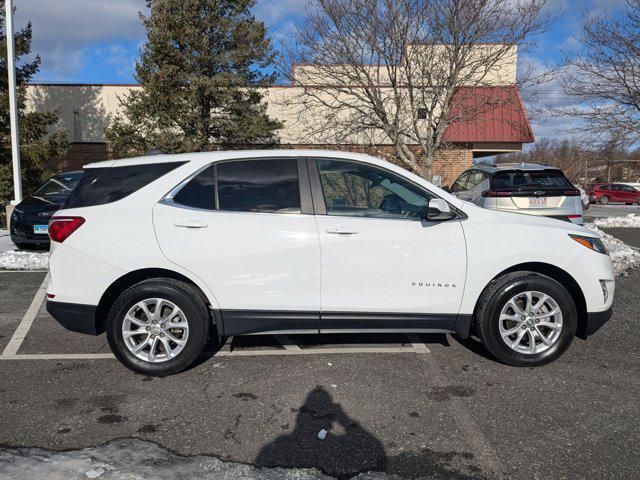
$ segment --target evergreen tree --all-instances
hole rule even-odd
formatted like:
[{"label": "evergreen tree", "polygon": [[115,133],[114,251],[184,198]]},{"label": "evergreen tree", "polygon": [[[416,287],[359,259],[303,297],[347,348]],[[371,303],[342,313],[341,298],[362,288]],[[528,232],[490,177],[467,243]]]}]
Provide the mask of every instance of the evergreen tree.
[{"label": "evergreen tree", "polygon": [[145,154],[152,149],[173,152],[203,151],[224,148],[238,148],[250,144],[270,145],[277,142],[276,132],[281,126],[280,122],[268,118],[260,87],[270,86],[276,77],[272,74],[262,72],[273,61],[274,55],[263,23],[256,20],[250,11],[256,0],[147,0],[150,11],[149,18],[140,15],[149,37],[136,64],[136,79],[143,87],[122,98],[123,115],[116,118],[106,131],[107,138],[119,155],[126,156]]},{"label": "evergreen tree", "polygon": [[[23,192],[26,196],[31,193],[47,178],[56,172],[45,164],[47,160],[63,155],[68,145],[68,135],[66,131],[48,134],[50,130],[58,121],[58,112],[26,112],[25,107],[26,90],[25,85],[39,69],[40,59],[38,55],[31,62],[21,62],[20,58],[30,54],[31,50],[32,29],[30,24],[15,33],[15,43],[17,95],[19,118],[20,152],[22,172]],[[10,133],[9,100],[5,18],[5,1],[0,0],[0,29],[1,33],[0,54],[0,196],[3,204],[8,203],[13,197],[13,178]],[[0,214],[4,220],[4,208]]]}]

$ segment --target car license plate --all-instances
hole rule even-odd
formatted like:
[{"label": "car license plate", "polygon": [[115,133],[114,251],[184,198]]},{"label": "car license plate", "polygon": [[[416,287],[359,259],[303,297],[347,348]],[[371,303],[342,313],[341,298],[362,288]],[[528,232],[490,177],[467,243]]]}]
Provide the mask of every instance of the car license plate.
[{"label": "car license plate", "polygon": [[34,234],[44,234],[44,235],[48,234],[48,225],[35,225],[33,226]]},{"label": "car license plate", "polygon": [[529,207],[531,208],[542,207],[546,207],[547,205],[547,198],[545,197],[531,197],[533,198],[529,198]]}]

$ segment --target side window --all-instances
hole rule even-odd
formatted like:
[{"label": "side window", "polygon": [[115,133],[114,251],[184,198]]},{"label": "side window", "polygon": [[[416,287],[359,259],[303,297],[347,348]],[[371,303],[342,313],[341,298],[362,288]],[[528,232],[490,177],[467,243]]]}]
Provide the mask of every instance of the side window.
[{"label": "side window", "polygon": [[451,189],[452,194],[453,193],[465,190],[466,186],[467,180],[470,174],[469,172],[464,172],[454,183]]},{"label": "side window", "polygon": [[484,176],[483,172],[477,171],[472,171],[469,175],[466,186],[466,189],[469,190],[473,189],[479,185],[484,180]]},{"label": "side window", "polygon": [[430,198],[429,194],[399,176],[385,170],[355,162],[317,159],[316,163],[318,167],[327,213],[331,215],[388,218],[421,218],[427,208]]},{"label": "side window", "polygon": [[180,189],[178,193],[174,195],[173,200],[176,203],[194,208],[211,210],[215,209],[214,165],[211,165],[201,172]]},{"label": "side window", "polygon": [[300,213],[301,209],[298,175],[297,158],[288,159],[269,159],[230,161],[217,164],[218,206],[220,210],[232,211],[261,212]]}]

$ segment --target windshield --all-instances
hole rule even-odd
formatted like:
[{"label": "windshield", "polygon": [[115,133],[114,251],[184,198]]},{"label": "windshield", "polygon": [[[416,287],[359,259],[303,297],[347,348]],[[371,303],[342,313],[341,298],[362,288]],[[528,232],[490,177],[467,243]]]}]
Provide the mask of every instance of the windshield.
[{"label": "windshield", "polygon": [[559,171],[547,170],[541,171],[508,171],[496,173],[493,177],[492,181],[494,190],[515,190],[536,189],[540,188],[549,189],[569,189],[574,188],[567,178]]},{"label": "windshield", "polygon": [[81,172],[72,174],[59,175],[50,179],[35,192],[34,196],[41,197],[68,196],[77,184],[82,176]]}]

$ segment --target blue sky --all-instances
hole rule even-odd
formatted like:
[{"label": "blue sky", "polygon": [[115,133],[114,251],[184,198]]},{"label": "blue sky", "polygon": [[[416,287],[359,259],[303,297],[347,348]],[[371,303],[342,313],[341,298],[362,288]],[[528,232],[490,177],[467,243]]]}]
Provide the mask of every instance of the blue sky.
[{"label": "blue sky", "polygon": [[[83,83],[134,83],[134,65],[139,49],[145,40],[145,33],[138,17],[138,11],[146,11],[145,0],[15,0],[17,27],[31,20],[33,27],[33,51],[42,57],[42,68],[33,81],[38,82]],[[531,50],[521,53],[521,62],[533,62],[541,67],[559,60],[563,53],[575,47],[583,15],[619,9],[623,6],[624,0],[549,0],[548,8],[562,14],[550,31],[536,39],[537,43]],[[271,35],[276,41],[294,26],[305,19],[306,0],[258,0],[255,10],[256,16],[267,24]],[[558,125],[563,119],[549,119],[533,126],[536,136],[557,137]],[[550,85],[548,94],[550,101],[563,101],[561,92],[556,85]]]}]

